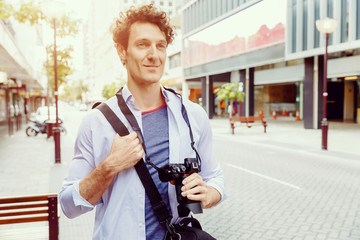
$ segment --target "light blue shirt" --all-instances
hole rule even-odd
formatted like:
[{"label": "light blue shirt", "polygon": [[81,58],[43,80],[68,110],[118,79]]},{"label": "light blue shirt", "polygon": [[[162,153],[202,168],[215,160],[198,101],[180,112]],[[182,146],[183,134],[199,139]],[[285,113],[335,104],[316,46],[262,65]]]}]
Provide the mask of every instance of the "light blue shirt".
[{"label": "light blue shirt", "polygon": [[[93,239],[146,240],[145,223],[145,191],[136,171],[133,167],[117,174],[108,188],[103,194],[100,202],[93,206],[79,194],[79,182],[96,168],[110,152],[115,132],[107,120],[99,110],[92,110],[83,120],[76,140],[74,157],[69,169],[68,175],[64,180],[62,189],[59,195],[60,204],[65,215],[69,218],[73,218],[96,208],[95,222],[93,235]],[[224,188],[224,179],[221,168],[215,158],[212,148],[212,135],[210,123],[206,114],[202,107],[188,100],[183,100],[186,108],[193,133],[195,144],[202,161],[200,174],[207,183],[219,191],[223,201],[225,197]],[[169,163],[183,163],[185,158],[194,158],[195,154],[190,145],[189,131],[181,113],[181,102],[179,97],[162,88],[163,93],[167,105],[169,129]],[[137,120],[138,124],[142,129],[142,120],[141,111],[136,108],[133,97],[126,85],[122,92],[124,99]],[[169,184],[168,191],[169,199],[174,222],[178,217],[176,194],[174,186]],[[119,109],[116,97],[111,97],[106,103],[125,125],[130,125]]]}]

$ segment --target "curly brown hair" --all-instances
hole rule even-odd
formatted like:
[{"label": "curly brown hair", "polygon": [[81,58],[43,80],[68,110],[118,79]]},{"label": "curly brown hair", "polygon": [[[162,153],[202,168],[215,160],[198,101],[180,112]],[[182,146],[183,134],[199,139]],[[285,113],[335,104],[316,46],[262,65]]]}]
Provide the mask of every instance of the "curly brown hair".
[{"label": "curly brown hair", "polygon": [[116,48],[120,45],[126,50],[128,46],[128,41],[130,32],[130,28],[132,24],[139,21],[142,22],[149,22],[157,25],[162,32],[164,32],[168,46],[173,41],[175,32],[174,30],[174,26],[170,25],[170,19],[165,12],[158,9],[152,4],[150,4],[137,7],[133,6],[125,12],[120,12],[119,17],[114,19],[114,21],[110,29],[113,35],[113,40]]}]

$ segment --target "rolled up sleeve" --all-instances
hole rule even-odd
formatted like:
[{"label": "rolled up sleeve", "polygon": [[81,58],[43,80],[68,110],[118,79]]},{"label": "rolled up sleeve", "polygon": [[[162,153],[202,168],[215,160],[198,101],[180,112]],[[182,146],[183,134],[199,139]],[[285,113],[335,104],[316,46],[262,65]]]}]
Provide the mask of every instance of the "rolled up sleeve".
[{"label": "rolled up sleeve", "polygon": [[80,195],[79,186],[80,181],[85,177],[92,172],[95,167],[92,146],[92,141],[91,134],[90,125],[87,119],[84,119],[80,127],[78,136],[75,143],[75,153],[69,169],[67,177],[64,179],[62,188],[59,195],[59,199],[61,207],[65,215],[70,218],[73,218],[92,210],[95,206],[91,204]]},{"label": "rolled up sleeve", "polygon": [[206,111],[198,111],[199,116],[197,118],[197,123],[199,127],[200,134],[200,138],[197,147],[200,156],[202,161],[201,166],[201,170],[200,174],[207,183],[208,185],[213,187],[220,193],[221,197],[221,202],[227,198],[225,191],[225,183],[223,173],[221,168],[216,158],[213,150],[212,137],[212,131],[211,127],[210,122],[205,112]]},{"label": "rolled up sleeve", "polygon": [[80,180],[69,184],[68,187],[63,187],[62,191],[60,193],[60,204],[63,211],[66,216],[70,218],[74,218],[80,215],[92,210],[95,206],[91,204],[82,197],[79,192],[79,184]]}]

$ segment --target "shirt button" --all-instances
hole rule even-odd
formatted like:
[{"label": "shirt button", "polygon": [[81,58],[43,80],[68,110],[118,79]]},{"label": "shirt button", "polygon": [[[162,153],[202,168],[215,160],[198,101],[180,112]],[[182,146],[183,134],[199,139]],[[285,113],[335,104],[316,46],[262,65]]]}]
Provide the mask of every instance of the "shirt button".
[{"label": "shirt button", "polygon": [[139,196],[140,200],[142,197],[142,195],[140,193]]},{"label": "shirt button", "polygon": [[140,229],[143,225],[142,223],[139,223],[139,224]]}]

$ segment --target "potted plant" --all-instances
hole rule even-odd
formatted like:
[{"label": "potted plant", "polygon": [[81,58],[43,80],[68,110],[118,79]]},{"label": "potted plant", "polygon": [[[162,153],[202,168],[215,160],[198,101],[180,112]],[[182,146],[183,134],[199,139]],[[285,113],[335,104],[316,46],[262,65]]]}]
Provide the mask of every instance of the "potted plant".
[{"label": "potted plant", "polygon": [[230,82],[232,83],[227,83],[223,84],[220,88],[215,89],[214,93],[217,95],[217,99],[220,101],[226,100],[230,101],[230,105],[229,118],[233,117],[232,116],[232,110],[233,102],[236,101],[243,102],[245,98],[245,94],[243,91],[243,84],[241,81],[240,83],[236,82]]}]

